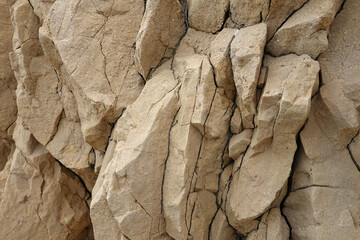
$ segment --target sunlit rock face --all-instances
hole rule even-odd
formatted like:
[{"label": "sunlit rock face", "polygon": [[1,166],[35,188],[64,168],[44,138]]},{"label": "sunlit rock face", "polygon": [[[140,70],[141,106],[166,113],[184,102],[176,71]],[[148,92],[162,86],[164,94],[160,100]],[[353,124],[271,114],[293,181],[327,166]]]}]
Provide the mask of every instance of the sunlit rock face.
[{"label": "sunlit rock face", "polygon": [[151,240],[303,240],[358,239],[360,235],[360,67],[360,15],[360,3],[356,0],[210,0],[7,0],[0,3],[0,239]]}]

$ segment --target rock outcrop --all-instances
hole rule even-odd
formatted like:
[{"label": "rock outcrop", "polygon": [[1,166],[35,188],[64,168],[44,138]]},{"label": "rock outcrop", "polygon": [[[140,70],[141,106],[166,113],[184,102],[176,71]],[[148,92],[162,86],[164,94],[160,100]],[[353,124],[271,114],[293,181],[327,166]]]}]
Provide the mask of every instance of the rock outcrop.
[{"label": "rock outcrop", "polygon": [[45,0],[8,0],[0,2],[0,239],[32,239],[197,240],[217,240],[358,239],[360,235],[360,133],[360,47],[359,2],[355,0],[233,0],[208,1],[200,0]]}]

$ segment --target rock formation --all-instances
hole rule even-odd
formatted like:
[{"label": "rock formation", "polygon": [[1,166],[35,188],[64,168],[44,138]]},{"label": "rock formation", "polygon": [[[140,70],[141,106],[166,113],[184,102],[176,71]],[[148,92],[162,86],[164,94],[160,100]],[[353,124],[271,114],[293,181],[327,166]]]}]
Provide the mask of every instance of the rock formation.
[{"label": "rock formation", "polygon": [[360,2],[356,0],[160,0],[3,0],[0,7],[0,239],[139,240],[288,240],[360,239],[360,24]]}]

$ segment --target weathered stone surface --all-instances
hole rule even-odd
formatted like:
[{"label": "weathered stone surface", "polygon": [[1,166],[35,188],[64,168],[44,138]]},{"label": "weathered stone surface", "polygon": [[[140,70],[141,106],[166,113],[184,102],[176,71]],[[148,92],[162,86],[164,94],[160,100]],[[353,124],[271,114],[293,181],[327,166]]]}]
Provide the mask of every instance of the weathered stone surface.
[{"label": "weathered stone surface", "polygon": [[47,30],[61,59],[62,69],[69,76],[71,84],[70,88],[74,94],[77,101],[82,130],[86,142],[101,151],[105,151],[108,137],[110,133],[110,126],[121,114],[123,110],[137,98],[143,86],[143,81],[135,68],[133,44],[134,46],[144,10],[144,1],[119,1],[109,2],[84,0],[78,1],[68,1],[60,0],[55,2],[50,10],[48,21],[43,26]]},{"label": "weathered stone surface", "polygon": [[147,0],[6,0],[0,4],[0,239],[29,239],[214,240],[359,239],[360,206],[360,142],[359,19],[360,3],[356,0],[210,0]]},{"label": "weathered stone surface", "polygon": [[273,208],[268,212],[263,215],[260,222],[257,230],[250,233],[246,239],[249,240],[285,240],[289,239],[290,235],[289,227],[288,226],[285,219],[284,218],[281,214],[281,210],[277,208]]},{"label": "weathered stone surface", "polygon": [[86,200],[90,197],[77,177],[55,161],[45,148],[34,139],[28,131],[17,125],[16,136],[21,141],[16,141],[17,148],[12,157],[9,173],[2,195],[2,200],[0,204],[0,238],[7,239],[87,239],[88,232],[90,225],[90,217]]},{"label": "weathered stone surface", "polygon": [[260,71],[266,39],[266,24],[259,24],[257,25],[240,29],[231,44],[231,57],[234,76],[234,80],[238,95],[237,104],[240,109],[242,120],[242,124],[244,128],[254,128],[253,119],[256,113],[256,89]]},{"label": "weathered stone surface", "polygon": [[229,8],[229,0],[210,0],[212,1],[204,0],[187,0],[188,8],[188,19],[190,27],[194,28],[200,31],[209,32],[214,33],[221,29],[225,20],[226,13]]},{"label": "weathered stone surface", "polygon": [[209,238],[211,240],[220,240],[224,239],[231,240],[236,240],[237,236],[235,231],[229,224],[226,218],[226,216],[220,209],[217,213],[215,218],[211,226],[211,230]]},{"label": "weathered stone surface", "polygon": [[327,35],[329,27],[341,5],[344,0],[309,0],[306,4],[288,19],[275,34],[267,46],[267,50],[276,56],[292,53],[295,53],[299,55],[304,54],[310,55],[314,60],[320,54],[326,50],[328,46],[328,42]]},{"label": "weathered stone surface", "polygon": [[235,173],[232,181],[227,200],[227,207],[226,211],[231,225],[241,233],[247,233],[256,227],[257,223],[255,219],[268,210],[279,195],[289,176],[294,155],[296,148],[296,135],[307,118],[310,110],[310,102],[313,89],[318,78],[319,64],[306,55],[301,56],[290,55],[278,58],[274,58],[267,56],[265,60],[265,66],[268,67],[268,75],[264,91],[259,104],[257,117],[255,121],[256,126],[249,149],[245,154],[240,170]]},{"label": "weathered stone surface", "polygon": [[237,159],[247,148],[251,141],[252,133],[253,135],[253,130],[251,129],[245,129],[245,130],[238,134],[232,136],[229,142],[229,156],[233,159]]},{"label": "weathered stone surface", "polygon": [[265,16],[267,16],[269,9],[269,0],[230,0],[230,5],[231,19],[235,24],[248,26],[256,24],[261,22]]},{"label": "weathered stone surface", "polygon": [[[102,174],[102,181],[96,184],[102,184],[97,188],[91,204],[91,214],[94,225],[95,237],[101,239],[119,239],[122,235],[132,239],[148,239],[165,234],[162,211],[162,192],[163,176],[168,153],[168,136],[173,123],[173,119],[178,109],[176,81],[173,77],[169,64],[165,64],[153,78],[149,80],[139,98],[126,111],[118,122],[115,132],[118,136],[117,143],[112,157]],[[128,138],[124,141],[120,140],[125,136],[120,133],[126,134]],[[161,90],[157,86],[162,86]]]},{"label": "weathered stone surface", "polygon": [[178,42],[185,31],[185,25],[183,12],[180,4],[178,1],[156,0],[146,1],[146,8],[142,23],[137,36],[136,44],[135,61],[138,72],[146,79],[153,68],[154,69],[166,59],[171,57],[174,50]]},{"label": "weathered stone surface", "polygon": [[1,101],[0,110],[0,171],[3,169],[8,159],[13,143],[11,139],[11,135],[9,135],[8,131],[11,126],[16,119],[17,112],[15,91],[16,87],[16,81],[14,75],[12,71],[10,62],[9,58],[9,54],[12,50],[12,41],[13,29],[11,23],[9,7],[6,1],[2,1],[0,4],[0,103]]},{"label": "weathered stone surface", "polygon": [[[359,31],[357,20],[360,16],[352,14],[360,9],[358,1],[349,0],[345,3],[343,11],[338,15],[330,29],[329,50],[321,59],[322,74],[325,78],[319,92],[314,98],[312,104],[312,110],[308,121],[300,135],[302,146],[295,159],[294,170],[292,181],[291,192],[284,204],[284,212],[292,228],[292,238],[297,239],[335,239],[339,238],[356,239],[359,235],[358,221],[360,214],[358,207],[360,189],[359,180],[360,174],[356,156],[357,137],[360,126],[360,121],[358,107],[358,98],[353,93],[357,91],[359,80],[357,73],[358,69],[356,59],[360,48],[355,47],[359,43],[352,41]],[[345,51],[349,53],[345,64],[343,55]],[[337,67],[343,62],[345,66]],[[345,33],[351,29],[351,33]]]}]

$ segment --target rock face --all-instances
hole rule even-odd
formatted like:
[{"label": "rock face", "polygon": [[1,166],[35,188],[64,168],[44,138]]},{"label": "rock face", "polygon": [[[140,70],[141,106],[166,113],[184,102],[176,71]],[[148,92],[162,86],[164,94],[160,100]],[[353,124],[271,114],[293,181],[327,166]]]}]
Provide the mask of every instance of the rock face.
[{"label": "rock face", "polygon": [[8,0],[0,2],[0,239],[20,239],[209,240],[359,239],[360,217],[360,69],[359,20],[360,3],[356,0],[222,0],[218,1],[188,0],[171,1],[161,0]]}]

